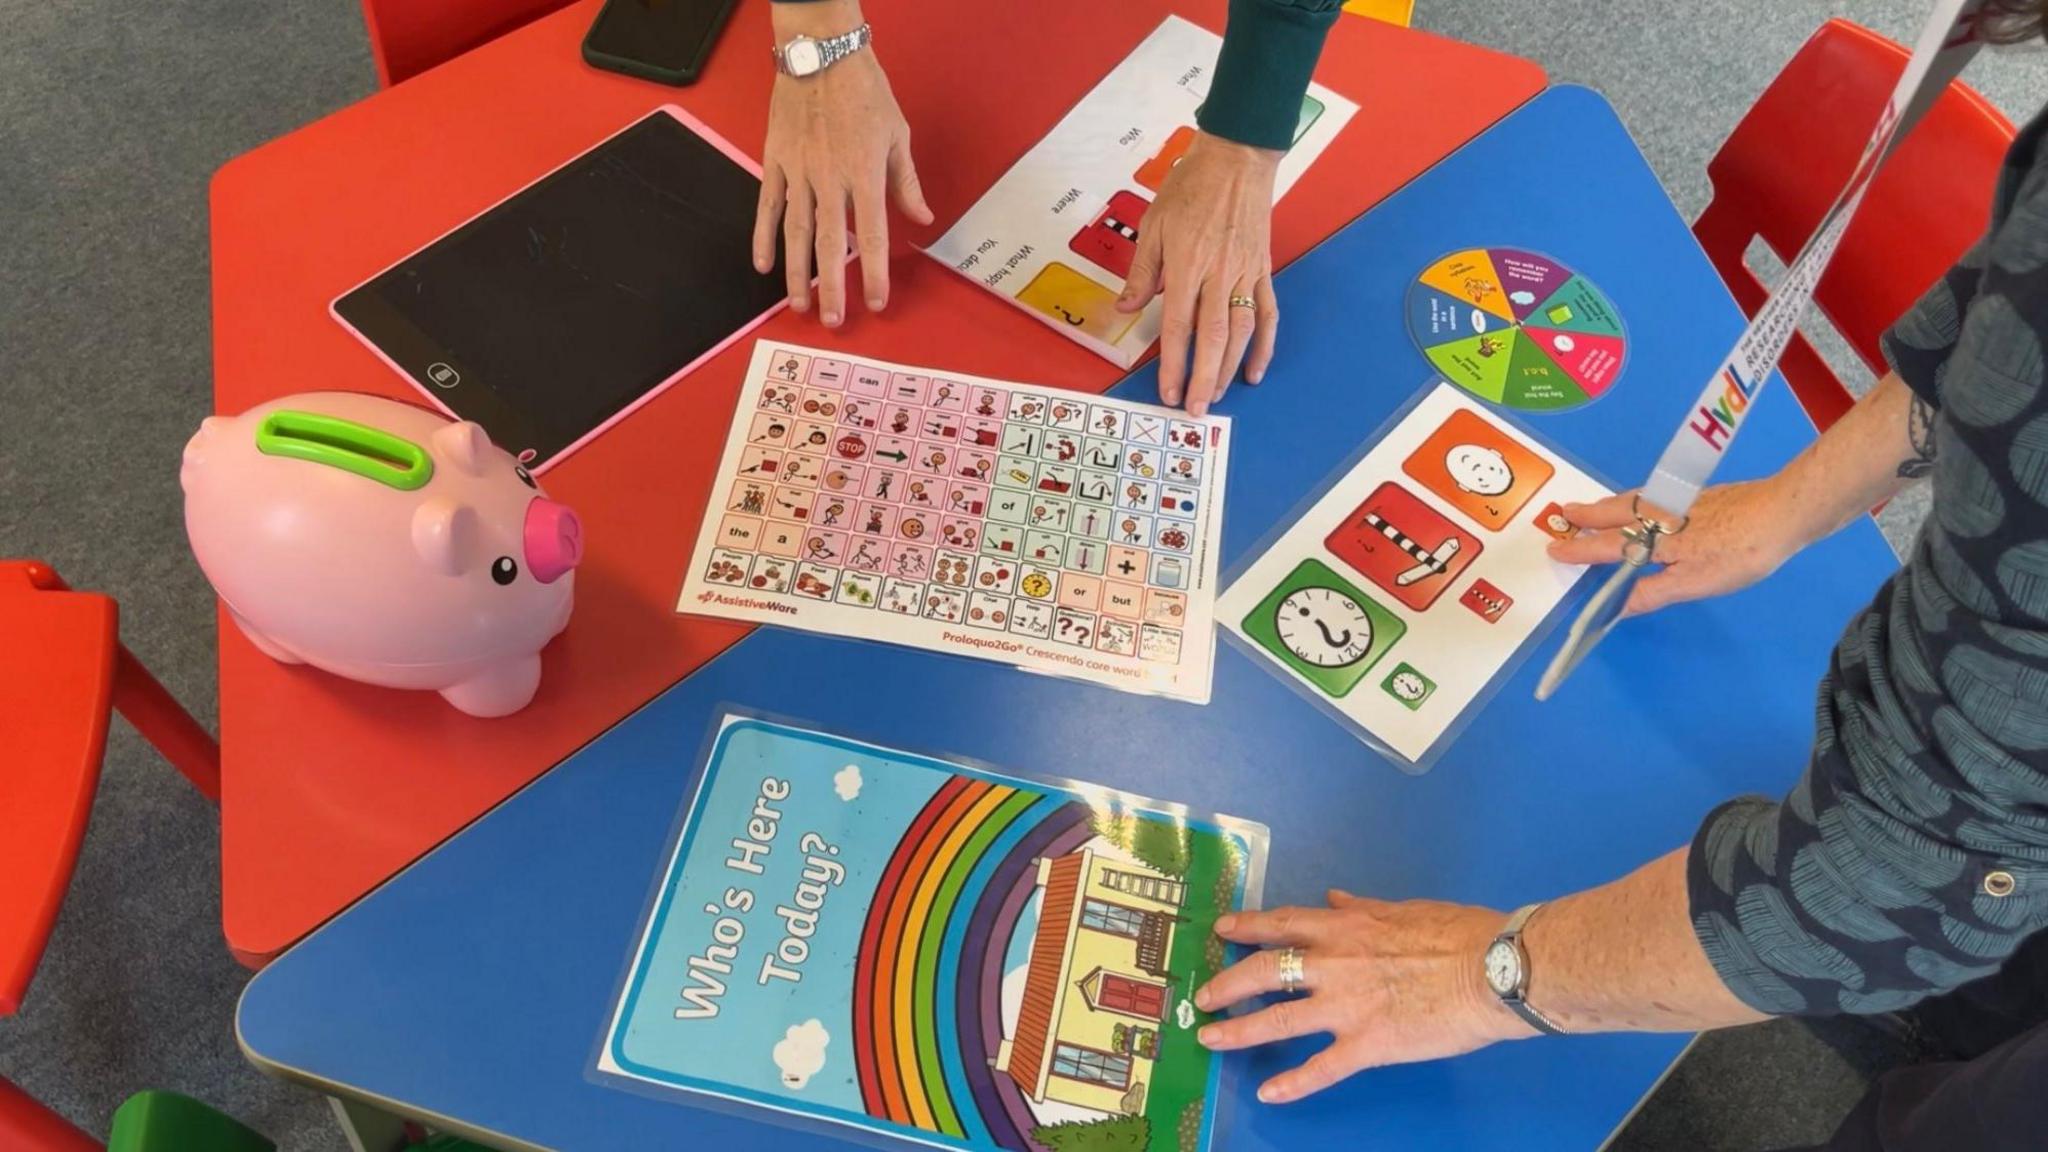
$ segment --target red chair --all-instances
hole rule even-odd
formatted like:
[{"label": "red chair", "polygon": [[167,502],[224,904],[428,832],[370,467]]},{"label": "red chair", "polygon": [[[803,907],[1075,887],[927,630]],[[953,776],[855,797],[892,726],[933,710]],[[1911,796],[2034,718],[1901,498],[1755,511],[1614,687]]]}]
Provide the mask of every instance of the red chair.
[{"label": "red chair", "polygon": [[[1790,261],[1813,232],[1855,167],[1879,111],[1906,67],[1907,49],[1851,22],[1832,18],[1813,35],[1759,98],[1708,165],[1714,196],[1693,226],[1695,236],[1747,315],[1755,316],[1768,292],[1743,261],[1751,240],[1760,236],[1781,260]],[[2011,122],[1968,86],[1953,82],[1885,163],[1817,289],[1816,302],[1875,375],[1886,372],[1879,337],[1984,233],[2001,160],[2015,133]],[[1780,367],[1815,427],[1824,431],[1855,402],[1852,395],[1803,337],[1795,337]]]},{"label": "red chair", "polygon": [[567,5],[571,0],[362,0],[365,22],[380,83],[387,88],[436,66]]},{"label": "red chair", "polygon": [[70,591],[52,569],[34,561],[0,561],[0,732],[7,733],[5,772],[0,778],[0,900],[0,1018],[18,1011],[64,898],[96,790],[111,711],[118,710],[209,800],[219,801],[219,745],[118,641],[118,606],[107,596]]},{"label": "red chair", "polygon": [[[38,562],[0,560],[0,732],[6,733],[4,772],[0,772],[0,933],[0,1018],[18,1011],[65,896],[97,787],[111,711],[119,710],[207,799],[219,802],[219,745],[118,640],[118,606],[107,596],[70,591],[53,569]],[[102,1145],[0,1077],[0,1148],[53,1152],[84,1152]]]}]

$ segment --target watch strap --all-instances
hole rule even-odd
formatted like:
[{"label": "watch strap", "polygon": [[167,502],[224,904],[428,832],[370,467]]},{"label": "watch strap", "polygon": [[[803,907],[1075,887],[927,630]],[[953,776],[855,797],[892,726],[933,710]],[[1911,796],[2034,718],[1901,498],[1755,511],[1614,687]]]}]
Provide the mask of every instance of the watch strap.
[{"label": "watch strap", "polygon": [[1513,913],[1500,933],[1500,938],[1518,940],[1528,921],[1543,907],[1545,902],[1540,901],[1522,906]]},{"label": "watch strap", "polygon": [[848,32],[821,42],[825,67],[829,67],[843,58],[850,56],[867,47],[871,38],[870,24],[864,23]]},{"label": "watch strap", "polygon": [[1537,902],[1520,907],[1513,913],[1497,938],[1497,942],[1505,942],[1517,952],[1521,977],[1521,986],[1509,993],[1497,993],[1497,997],[1522,1020],[1545,1035],[1561,1035],[1565,1032],[1524,998],[1530,975],[1530,964],[1527,951],[1520,939],[1529,920],[1544,906],[1544,902]]},{"label": "watch strap", "polygon": [[[818,69],[806,75],[818,75],[839,61],[868,47],[873,37],[870,24],[864,23],[847,32],[826,38],[802,37],[816,46],[819,58]],[[788,44],[771,48],[778,71],[786,75],[796,75],[789,66],[786,52]]]}]

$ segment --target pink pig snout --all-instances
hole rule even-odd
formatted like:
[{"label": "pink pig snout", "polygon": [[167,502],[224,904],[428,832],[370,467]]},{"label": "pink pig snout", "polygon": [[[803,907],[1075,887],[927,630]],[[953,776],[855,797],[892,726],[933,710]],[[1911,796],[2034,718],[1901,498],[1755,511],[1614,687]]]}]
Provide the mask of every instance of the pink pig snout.
[{"label": "pink pig snout", "polygon": [[579,520],[569,506],[544,498],[535,498],[528,506],[524,522],[524,548],[528,570],[541,584],[548,584],[574,569],[580,562],[583,552],[582,530]]}]

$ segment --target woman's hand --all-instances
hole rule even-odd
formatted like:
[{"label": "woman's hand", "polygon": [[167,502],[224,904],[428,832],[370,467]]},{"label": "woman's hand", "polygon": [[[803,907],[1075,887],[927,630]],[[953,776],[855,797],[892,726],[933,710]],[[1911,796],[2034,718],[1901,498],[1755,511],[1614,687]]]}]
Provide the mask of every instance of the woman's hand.
[{"label": "woman's hand", "polygon": [[[1258,384],[1271,361],[1279,313],[1271,282],[1270,228],[1275,178],[1282,152],[1255,148],[1198,132],[1182,160],[1173,168],[1143,219],[1130,275],[1116,306],[1127,313],[1142,309],[1154,295],[1164,292],[1159,377],[1161,402],[1199,416],[1224,394],[1243,363],[1246,382]],[[1252,306],[1232,306],[1233,297],[1254,302]]]},{"label": "woman's hand", "polygon": [[[1713,486],[1701,492],[1682,531],[1659,538],[1653,559],[1663,568],[1636,581],[1624,613],[1635,616],[1674,604],[1735,592],[1768,576],[1812,538],[1798,510],[1789,506],[1786,489],[1773,479]],[[1620,561],[1624,542],[1620,530],[1638,523],[1630,508],[1634,493],[1624,493],[1590,504],[1565,504],[1563,513],[1580,534],[1550,544],[1549,555],[1557,561],[1578,564],[1605,564]],[[1644,515],[1662,515],[1644,504]]]},{"label": "woman's hand", "polygon": [[[887,199],[892,198],[907,218],[922,225],[932,222],[911,157],[909,129],[871,46],[808,78],[776,75],[772,92],[753,247],[754,266],[764,274],[774,267],[776,225],[782,227],[788,297],[793,311],[808,310],[814,256],[819,282],[819,315],[826,326],[837,326],[847,315],[844,284],[849,207],[852,214],[866,302],[871,311],[885,308],[889,294]],[[821,39],[849,32],[863,23],[859,5],[851,0],[771,4],[778,46],[799,33]]]},{"label": "woman's hand", "polygon": [[1505,915],[1487,909],[1427,901],[1383,902],[1331,891],[1328,909],[1293,908],[1232,914],[1217,921],[1217,934],[1236,943],[1264,946],[1264,950],[1227,969],[1196,992],[1196,1006],[1212,1013],[1252,997],[1281,991],[1278,951],[1289,946],[1301,949],[1304,996],[1279,999],[1256,1012],[1210,1023],[1199,1032],[1200,1042],[1214,1050],[1241,1049],[1314,1033],[1333,1034],[1334,1042],[1296,1068],[1272,1078],[1259,1088],[1259,1099],[1272,1104],[1299,1100],[1366,1068],[1454,1056],[1501,1040],[1535,1035],[1483,983],[1482,956],[1506,923]]}]

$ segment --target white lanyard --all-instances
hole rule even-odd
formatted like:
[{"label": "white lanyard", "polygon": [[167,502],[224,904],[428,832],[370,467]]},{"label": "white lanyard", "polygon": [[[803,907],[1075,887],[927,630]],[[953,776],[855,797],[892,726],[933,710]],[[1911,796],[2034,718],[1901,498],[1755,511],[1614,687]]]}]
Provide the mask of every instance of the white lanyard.
[{"label": "white lanyard", "polygon": [[1856,170],[1812,236],[1714,373],[1656,464],[1640,500],[1679,519],[1675,528],[1647,516],[1639,516],[1639,526],[1628,530],[1624,559],[1579,615],[1536,690],[1538,699],[1546,699],[1612,627],[1625,606],[1629,590],[1653,558],[1658,537],[1682,529],[1686,514],[1732,444],[1811,303],[1815,289],[1882,162],[1979,49],[1978,25],[1984,0],[1937,0],[1902,76],[1881,113]]}]

